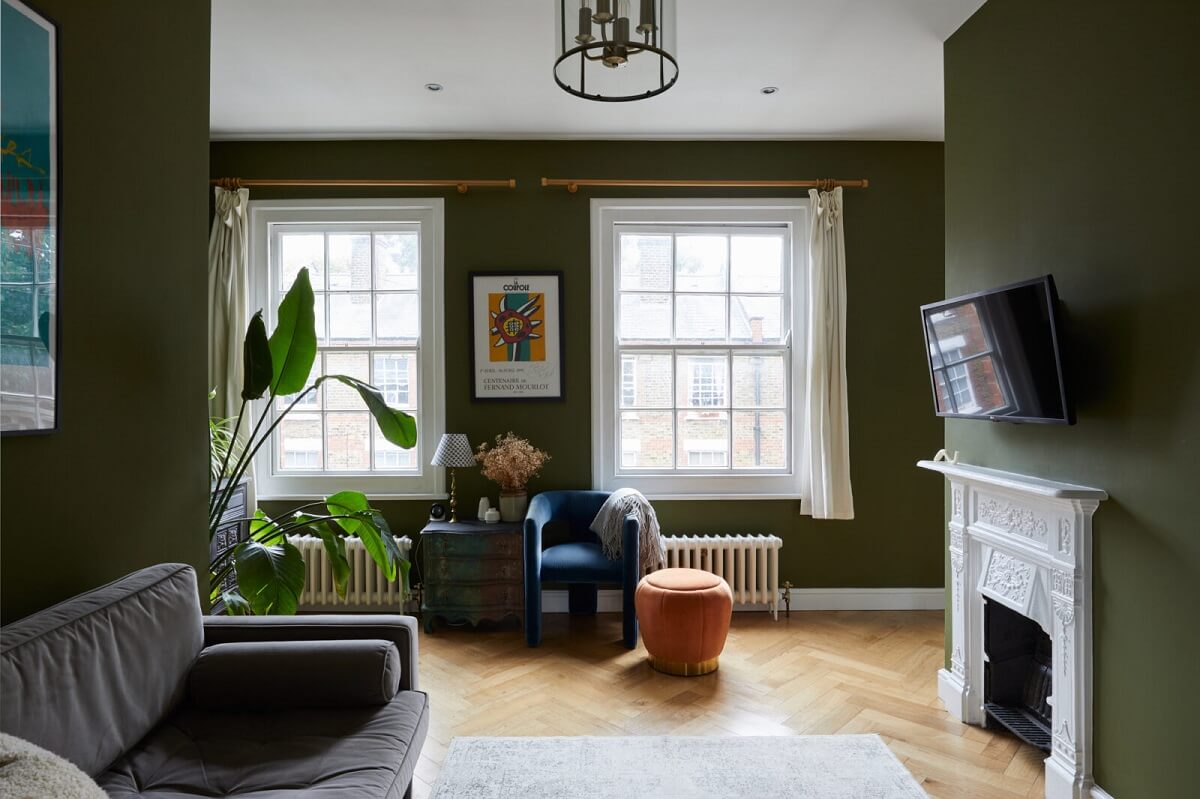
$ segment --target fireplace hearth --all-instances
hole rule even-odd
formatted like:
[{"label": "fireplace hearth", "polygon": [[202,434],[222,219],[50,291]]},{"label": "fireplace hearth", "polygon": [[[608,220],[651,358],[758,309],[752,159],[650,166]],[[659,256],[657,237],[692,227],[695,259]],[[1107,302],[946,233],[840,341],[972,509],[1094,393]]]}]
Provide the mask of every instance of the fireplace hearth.
[{"label": "fireplace hearth", "polygon": [[986,658],[984,673],[984,708],[990,727],[993,722],[1007,729],[1022,740],[1047,752],[1051,751],[1051,712],[1050,699],[1053,684],[1052,649],[1050,638],[1035,622],[998,603],[984,598],[984,649]]}]

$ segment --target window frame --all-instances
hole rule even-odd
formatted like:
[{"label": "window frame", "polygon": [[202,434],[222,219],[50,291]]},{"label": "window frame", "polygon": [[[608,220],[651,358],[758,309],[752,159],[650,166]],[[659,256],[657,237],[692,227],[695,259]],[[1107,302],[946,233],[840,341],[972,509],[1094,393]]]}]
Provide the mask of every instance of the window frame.
[{"label": "window frame", "polygon": [[[416,471],[278,473],[276,436],[255,456],[255,487],[259,500],[314,500],[342,490],[361,490],[373,499],[445,499],[445,471],[429,464],[445,421],[444,356],[444,200],[440,198],[406,199],[290,200],[256,200],[249,203],[250,252],[249,257],[250,308],[262,309],[268,330],[274,329],[278,292],[273,285],[271,250],[272,231],[276,226],[346,228],[353,226],[417,225],[420,229],[421,266],[419,284],[421,325],[416,346],[418,354],[418,395],[413,402],[419,413]],[[370,355],[379,350],[413,350],[413,346],[364,345],[326,346],[325,351],[365,351]],[[265,399],[252,403],[255,413],[261,412]],[[370,423],[374,437],[375,422]]]},{"label": "window frame", "polygon": [[[632,486],[653,499],[801,499],[799,458],[802,444],[801,425],[805,388],[806,331],[810,203],[807,198],[779,199],[674,199],[666,200],[596,199],[591,200],[591,257],[592,483],[599,491]],[[657,474],[643,470],[633,472],[622,468],[619,431],[622,384],[616,332],[619,285],[619,228],[633,224],[666,227],[736,228],[752,225],[786,226],[790,235],[789,270],[785,277],[784,314],[791,332],[783,341],[787,354],[788,466],[784,469],[724,469],[719,473],[686,466]],[[727,357],[764,350],[762,345],[729,342],[710,346],[724,350]],[[681,341],[657,349],[680,352],[697,348]],[[728,463],[733,463],[734,452],[727,452]],[[732,390],[727,378],[726,394]]]}]

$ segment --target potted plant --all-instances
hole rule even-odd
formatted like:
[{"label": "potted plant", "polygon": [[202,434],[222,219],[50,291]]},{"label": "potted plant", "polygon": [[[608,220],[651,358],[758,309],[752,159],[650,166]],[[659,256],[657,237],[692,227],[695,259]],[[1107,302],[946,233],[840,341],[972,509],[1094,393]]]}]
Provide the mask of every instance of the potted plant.
[{"label": "potted plant", "polygon": [[542,467],[551,456],[535,447],[527,440],[510,431],[502,436],[498,435],[493,446],[485,442],[479,445],[475,458],[480,465],[483,476],[497,483],[501,489],[499,504],[502,521],[509,522],[521,521],[524,517],[528,501],[527,486],[529,480],[538,475]]},{"label": "potted plant", "polygon": [[[317,354],[314,301],[308,270],[302,269],[278,307],[276,330],[268,337],[260,310],[250,321],[244,343],[244,367],[240,409],[231,426],[222,422],[215,432],[210,421],[210,447],[215,454],[212,472],[219,480],[210,500],[209,535],[210,545],[219,528],[234,520],[222,518],[238,486],[256,455],[289,412],[307,396],[331,379],[357,391],[387,441],[406,450],[416,445],[416,425],[413,416],[389,407],[378,389],[352,376],[325,374],[306,386]],[[248,525],[248,538],[217,549],[210,560],[210,598],[214,606],[232,614],[294,614],[305,583],[305,563],[299,550],[286,539],[290,535],[309,533],[320,538],[328,555],[337,591],[344,598],[349,571],[345,538],[358,538],[389,581],[400,577],[403,592],[409,567],[384,520],[361,492],[343,491],[316,502],[307,503],[273,519],[260,509],[250,516],[237,520]],[[231,445],[245,419],[250,431],[241,446]],[[223,590],[224,579],[233,572],[237,577],[237,591]],[[271,409],[280,397],[291,401],[272,418]],[[261,401],[256,420],[250,425],[254,412],[252,401]]]}]

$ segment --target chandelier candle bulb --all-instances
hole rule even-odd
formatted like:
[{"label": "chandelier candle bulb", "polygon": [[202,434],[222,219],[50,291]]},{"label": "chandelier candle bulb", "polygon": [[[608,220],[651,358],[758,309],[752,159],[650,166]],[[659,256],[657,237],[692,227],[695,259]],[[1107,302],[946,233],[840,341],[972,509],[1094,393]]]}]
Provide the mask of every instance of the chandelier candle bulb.
[{"label": "chandelier candle bulb", "polygon": [[641,0],[640,9],[640,23],[637,28],[637,31],[643,34],[649,34],[653,32],[655,28],[654,13],[654,0]]},{"label": "chandelier candle bulb", "polygon": [[592,9],[584,5],[579,10],[578,34],[575,38],[576,42],[583,44],[587,44],[594,40],[591,30],[592,22]]}]

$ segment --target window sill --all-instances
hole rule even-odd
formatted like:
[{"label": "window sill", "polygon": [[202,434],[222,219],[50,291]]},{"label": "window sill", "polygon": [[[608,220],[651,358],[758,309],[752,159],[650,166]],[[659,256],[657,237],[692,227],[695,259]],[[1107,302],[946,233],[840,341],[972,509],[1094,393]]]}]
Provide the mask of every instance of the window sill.
[{"label": "window sill", "polygon": [[[374,501],[427,500],[432,501],[449,499],[449,494],[445,493],[378,493],[364,492],[369,500]],[[273,493],[268,495],[260,495],[255,498],[259,501],[318,501],[323,500],[329,495],[322,495],[307,493],[292,494],[288,493]]]},{"label": "window sill", "polygon": [[646,494],[647,499],[651,501],[720,501],[725,500],[734,501],[757,500],[790,500],[799,501],[803,498],[799,494],[783,493],[779,494],[756,493],[752,494]]}]

